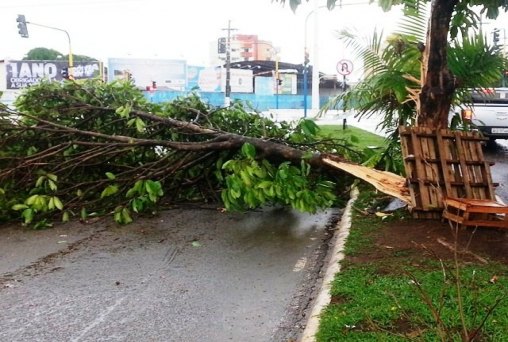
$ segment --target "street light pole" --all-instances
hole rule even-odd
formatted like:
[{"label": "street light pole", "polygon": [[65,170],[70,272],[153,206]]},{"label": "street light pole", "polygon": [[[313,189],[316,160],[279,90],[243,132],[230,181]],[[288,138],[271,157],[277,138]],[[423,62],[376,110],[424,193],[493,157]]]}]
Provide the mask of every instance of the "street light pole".
[{"label": "street light pole", "polygon": [[28,22],[25,23],[37,26],[55,30],[63,32],[67,35],[68,41],[69,50],[68,59],[68,74],[70,79],[73,79],[73,57],[71,45],[71,39],[69,34],[66,30],[59,28],[54,27],[41,24],[26,21]]},{"label": "street light pole", "polygon": [[[304,109],[304,117],[307,117],[307,109],[308,105],[307,101],[308,91],[308,82],[309,60],[309,55],[307,43],[307,31],[308,21],[311,15],[321,8],[326,8],[326,6],[317,6],[317,0],[315,3],[316,5],[314,9],[308,13],[305,19],[304,30],[304,64],[303,75]],[[313,96],[312,106],[314,109],[316,100],[315,102],[314,96],[318,98],[317,103],[318,103],[317,107],[319,107],[319,78],[315,83],[314,76],[315,74],[319,77],[319,71],[317,63],[318,48],[317,39],[317,20],[315,20],[315,30],[313,56],[315,60],[313,61],[312,78],[313,82],[312,87],[312,98]]]},{"label": "street light pole", "polygon": [[279,56],[277,53],[276,57],[275,66],[276,84],[276,109],[279,109],[279,88],[280,84],[279,73]]},{"label": "street light pole", "polygon": [[315,14],[314,17],[314,31],[313,62],[312,85],[312,109],[316,111],[320,110],[320,103],[319,80],[319,38],[318,40],[319,28],[318,11],[320,7],[318,5],[318,0],[315,0],[315,6],[314,10]]},{"label": "street light pole", "polygon": [[304,118],[308,117],[307,116],[307,103],[308,83],[308,52],[306,48],[305,47],[304,53],[304,57],[303,76],[303,83],[304,103]]},{"label": "street light pole", "polygon": [[[319,108],[319,73],[318,56],[319,52],[317,35],[318,35],[318,21],[316,17],[315,21],[314,34],[313,60],[312,77],[312,108]],[[307,15],[305,19],[304,36],[304,47],[305,61],[308,61],[307,30],[307,26],[309,17],[320,9],[328,7],[326,6],[318,6],[318,2],[316,0],[314,9],[310,11]],[[308,64],[304,64],[303,75],[304,85],[303,89],[304,93],[304,117],[308,116],[307,115],[307,105],[308,83]],[[371,2],[351,3],[347,3],[345,4],[340,1],[339,8],[343,8],[343,6],[367,5]]]}]

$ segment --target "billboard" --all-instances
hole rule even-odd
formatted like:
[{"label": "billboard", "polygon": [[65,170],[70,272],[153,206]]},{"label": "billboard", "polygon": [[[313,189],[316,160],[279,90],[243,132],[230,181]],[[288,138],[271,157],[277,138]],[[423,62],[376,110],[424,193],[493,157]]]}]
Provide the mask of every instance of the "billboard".
[{"label": "billboard", "polygon": [[[253,93],[254,89],[253,80],[253,70],[237,69],[230,69],[230,80],[231,92],[240,93]],[[223,67],[221,75],[222,80],[221,85],[221,91],[225,92],[226,71]]]},{"label": "billboard", "polygon": [[[6,89],[21,89],[37,83],[44,79],[58,81],[62,81],[62,69],[68,67],[68,61],[39,61],[17,60],[9,60],[5,62],[5,67]],[[74,79],[82,79],[98,77],[100,74],[100,63],[97,61],[92,61],[88,62],[78,62],[74,63],[73,72]]]},{"label": "billboard", "polygon": [[182,91],[186,89],[187,73],[186,60],[149,59],[133,58],[110,58],[108,61],[108,80],[111,81],[121,79],[131,79],[137,87],[143,88],[152,87],[155,82],[157,88],[164,90],[173,90]]},{"label": "billboard", "polygon": [[[216,67],[202,68],[198,70],[198,74],[196,84],[199,90],[205,92],[225,92],[226,78],[226,69],[222,67],[218,66]],[[249,70],[236,69],[230,68],[230,80],[231,92],[238,93],[253,93],[254,88],[253,83],[253,72]]]},{"label": "billboard", "polygon": [[194,89],[199,89],[199,85],[198,84],[201,71],[205,69],[204,67],[200,66],[192,66],[188,65],[187,68],[187,80],[186,91],[190,91]]},{"label": "billboard", "polygon": [[286,74],[280,73],[279,77],[281,84],[277,87],[276,79],[272,76],[273,77],[266,77],[259,76],[254,79],[256,84],[255,89],[256,94],[261,95],[272,95],[276,94],[287,95],[293,95],[297,94],[297,74]]},{"label": "billboard", "polygon": [[[278,93],[281,94],[288,94],[286,95],[293,94],[297,94],[297,75],[295,74],[290,74],[280,73],[279,76],[280,81],[281,79],[281,83],[279,86]],[[274,91],[276,94],[277,90],[276,85],[275,84]]]},{"label": "billboard", "polygon": [[[198,78],[197,84],[200,90],[204,92],[221,92],[222,72],[222,67],[212,67],[210,68],[205,68],[200,70]],[[225,78],[225,72],[224,74],[224,80]]]}]

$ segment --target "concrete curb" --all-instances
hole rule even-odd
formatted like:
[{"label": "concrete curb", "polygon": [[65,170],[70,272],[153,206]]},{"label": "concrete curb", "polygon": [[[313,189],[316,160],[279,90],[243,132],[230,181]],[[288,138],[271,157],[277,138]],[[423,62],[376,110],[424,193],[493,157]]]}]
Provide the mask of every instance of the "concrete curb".
[{"label": "concrete curb", "polygon": [[343,249],[349,233],[351,225],[351,219],[352,207],[357,198],[359,193],[358,189],[355,186],[351,191],[351,197],[345,209],[341,219],[337,226],[337,230],[332,239],[332,249],[326,266],[326,270],[323,278],[322,285],[314,301],[310,315],[303,333],[300,342],[314,342],[319,326],[320,316],[322,312],[329,303],[331,298],[331,285],[336,273],[340,272],[340,262],[344,257]]}]

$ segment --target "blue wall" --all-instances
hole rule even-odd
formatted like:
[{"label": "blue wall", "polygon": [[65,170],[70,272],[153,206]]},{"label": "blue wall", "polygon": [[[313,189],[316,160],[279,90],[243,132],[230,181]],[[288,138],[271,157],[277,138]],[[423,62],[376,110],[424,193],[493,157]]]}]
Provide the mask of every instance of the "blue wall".
[{"label": "blue wall", "polygon": [[[261,111],[278,108],[281,109],[304,109],[304,95],[261,95],[242,93],[231,93],[231,100],[237,99],[250,104],[256,110]],[[188,92],[166,91],[160,91],[158,90],[153,92],[144,92],[146,98],[155,103],[167,102],[189,94]],[[224,93],[213,93],[203,92],[199,94],[202,99],[214,106],[221,107],[224,103]],[[320,99],[320,107],[327,103],[329,101],[329,97],[323,95]],[[311,108],[311,97],[309,93],[307,97],[307,108]]]}]

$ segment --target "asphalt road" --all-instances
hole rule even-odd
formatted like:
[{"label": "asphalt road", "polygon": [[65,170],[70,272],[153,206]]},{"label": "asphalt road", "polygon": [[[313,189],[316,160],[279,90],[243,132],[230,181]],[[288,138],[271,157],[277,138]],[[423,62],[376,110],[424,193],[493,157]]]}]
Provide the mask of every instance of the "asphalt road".
[{"label": "asphalt road", "polygon": [[222,341],[287,341],[297,337],[305,323],[309,305],[321,276],[319,272],[325,255],[330,235],[328,228],[333,227],[339,216],[338,212],[330,211],[314,215],[306,215],[284,210],[268,210],[243,214],[228,214],[209,209],[180,210],[168,210],[155,219],[141,220],[129,226],[119,227],[105,220],[89,225],[76,224],[40,232],[22,232],[8,228],[0,230],[0,341]]},{"label": "asphalt road", "polygon": [[496,189],[496,194],[501,198],[503,202],[508,204],[508,140],[496,140],[495,146],[487,146],[484,151],[486,160],[491,161],[495,163],[491,168],[492,177],[493,181],[499,184]]}]

